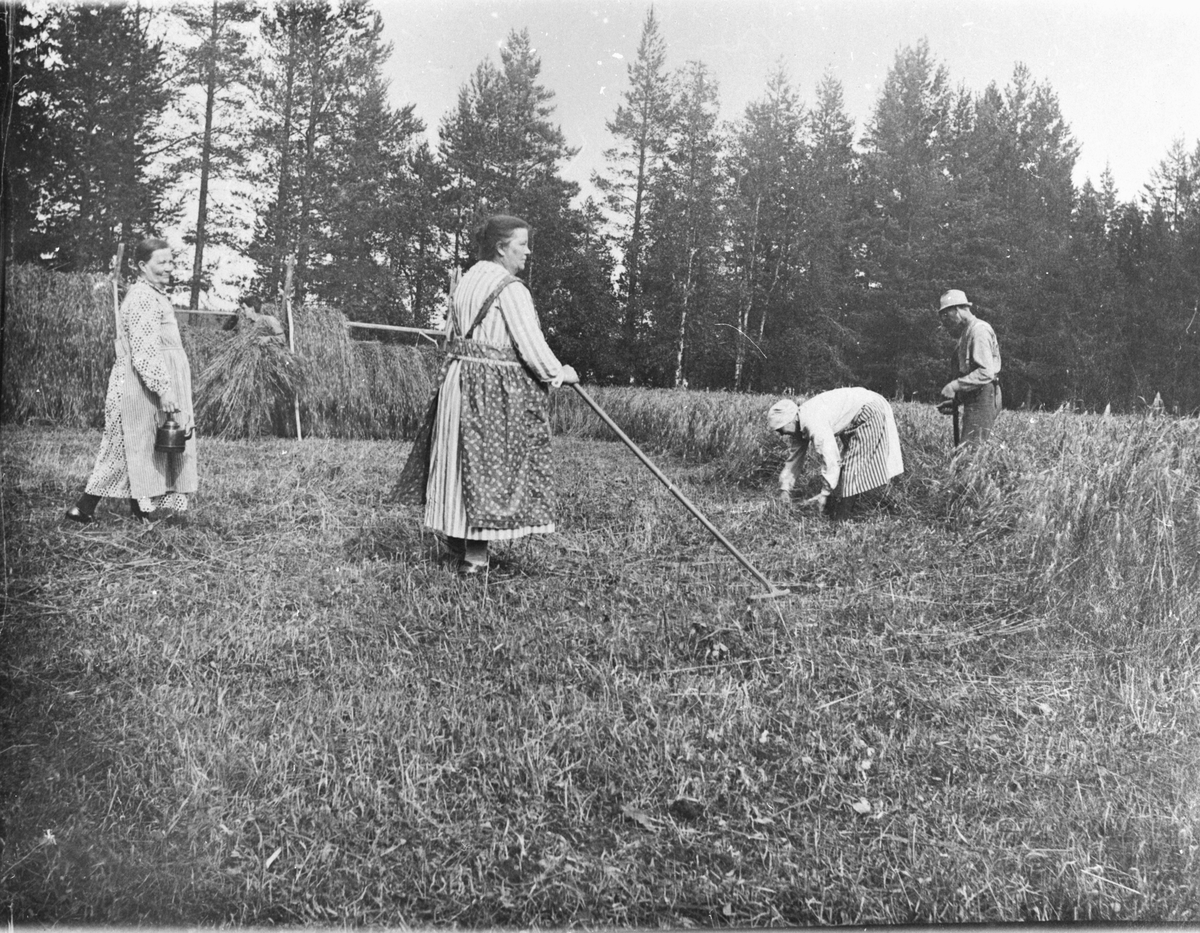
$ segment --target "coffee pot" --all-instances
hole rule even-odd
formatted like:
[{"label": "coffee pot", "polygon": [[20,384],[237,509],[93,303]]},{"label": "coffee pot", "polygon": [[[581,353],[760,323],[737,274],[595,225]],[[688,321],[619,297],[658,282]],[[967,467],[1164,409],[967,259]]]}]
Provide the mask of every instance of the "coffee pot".
[{"label": "coffee pot", "polygon": [[168,413],[166,421],[156,429],[154,449],[158,452],[171,453],[183,453],[185,449],[185,442],[193,436],[194,430],[185,431],[174,419],[174,413]]}]

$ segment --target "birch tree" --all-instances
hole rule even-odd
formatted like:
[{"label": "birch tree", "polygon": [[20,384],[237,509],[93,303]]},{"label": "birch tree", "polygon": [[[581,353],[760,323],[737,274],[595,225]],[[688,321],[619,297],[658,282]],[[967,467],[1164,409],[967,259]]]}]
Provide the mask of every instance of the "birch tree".
[{"label": "birch tree", "polygon": [[723,182],[720,172],[724,138],[718,129],[719,98],[717,85],[702,62],[689,62],[677,79],[681,89],[676,120],[663,165],[652,181],[646,223],[648,252],[654,253],[645,270],[646,315],[654,337],[650,345],[653,380],[680,388],[687,381],[688,357],[698,350],[697,341],[712,349],[729,343],[715,335],[705,314],[721,305],[725,295],[719,275],[724,233],[722,216]]},{"label": "birch tree", "polygon": [[804,157],[803,108],[782,67],[771,74],[764,97],[748,105],[742,119],[733,131],[727,165],[731,189],[728,204],[732,261],[738,285],[733,387],[738,391],[747,387],[751,379],[746,369],[747,352],[764,357],[763,340],[772,300],[779,294],[781,283],[792,275],[796,256],[800,177]]}]

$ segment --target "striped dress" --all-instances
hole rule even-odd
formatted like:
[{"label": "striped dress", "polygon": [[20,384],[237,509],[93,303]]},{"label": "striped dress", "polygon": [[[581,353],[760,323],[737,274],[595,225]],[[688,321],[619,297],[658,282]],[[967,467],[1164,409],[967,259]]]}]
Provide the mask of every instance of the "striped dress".
[{"label": "striped dress", "polygon": [[[549,460],[550,437],[545,384],[560,385],[562,366],[543,337],[529,291],[521,281],[513,281],[502,290],[489,311],[466,340],[460,338],[471,329],[485,300],[509,277],[505,268],[493,261],[479,261],[465,273],[455,290],[446,330],[450,338],[439,387],[428,450],[427,479],[416,501],[424,500],[424,526],[450,537],[487,541],[516,539],[534,533],[553,533],[553,481]],[[414,457],[423,456],[414,445]]]},{"label": "striped dress", "polygon": [[118,312],[115,362],[111,371],[105,403],[105,428],[96,461],[85,490],[96,496],[148,500],[172,494],[193,494],[198,485],[195,437],[187,440],[183,454],[167,454],[154,451],[155,429],[166,419],[159,414],[158,399],[169,388],[181,410],[174,415],[177,422],[186,429],[194,425],[190,367],[182,343],[173,307],[165,293],[143,280],[131,286]]},{"label": "striped dress", "polygon": [[861,387],[846,387],[819,393],[801,404],[797,416],[798,430],[792,435],[794,447],[785,470],[798,471],[809,446],[813,447],[822,461],[821,474],[829,489],[842,498],[860,494],[884,485],[904,470],[898,433],[891,407],[881,395]]}]

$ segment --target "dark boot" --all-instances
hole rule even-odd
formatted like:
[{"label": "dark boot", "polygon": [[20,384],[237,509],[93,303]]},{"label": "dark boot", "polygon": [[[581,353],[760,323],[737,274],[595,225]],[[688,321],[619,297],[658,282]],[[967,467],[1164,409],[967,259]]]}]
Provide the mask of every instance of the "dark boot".
[{"label": "dark boot", "polygon": [[465,543],[465,552],[458,566],[458,573],[465,576],[478,575],[488,568],[488,541],[471,540],[467,539]]},{"label": "dark boot", "polygon": [[100,500],[100,496],[89,494],[85,492],[74,505],[66,512],[65,517],[71,521],[82,524],[89,524],[95,521],[94,512]]}]

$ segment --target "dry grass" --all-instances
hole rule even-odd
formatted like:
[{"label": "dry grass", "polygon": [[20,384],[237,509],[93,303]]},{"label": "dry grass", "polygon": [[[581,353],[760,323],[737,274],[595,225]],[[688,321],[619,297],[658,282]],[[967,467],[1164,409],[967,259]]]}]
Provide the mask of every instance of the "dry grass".
[{"label": "dry grass", "polygon": [[15,265],[8,269],[2,369],[2,407],[0,417],[6,422],[36,422],[75,427],[97,427],[103,424],[104,399],[110,370],[115,357],[115,313],[111,279],[97,275],[62,275],[35,266]]},{"label": "dry grass", "polygon": [[910,471],[890,505],[832,523],[768,502],[760,464],[738,483],[713,483],[712,464],[661,464],[770,578],[796,586],[794,599],[747,603],[756,586],[620,445],[559,438],[560,535],[502,548],[489,581],[458,581],[410,514],[384,500],[406,447],[380,442],[202,441],[203,490],[191,529],[143,531],[110,511],[94,529],[62,528],[55,519],[90,467],[96,436],[6,428],[4,518],[7,601],[0,652],[6,699],[0,746],[6,844],[0,869],[0,896],[18,922],[729,926],[1062,920],[1195,921],[1200,913],[1195,744],[1200,735],[1200,673],[1194,631],[1197,485],[1191,424],[1165,421],[1073,422],[1063,415],[1005,416],[992,448],[948,463],[945,421],[923,406],[896,406]]}]

